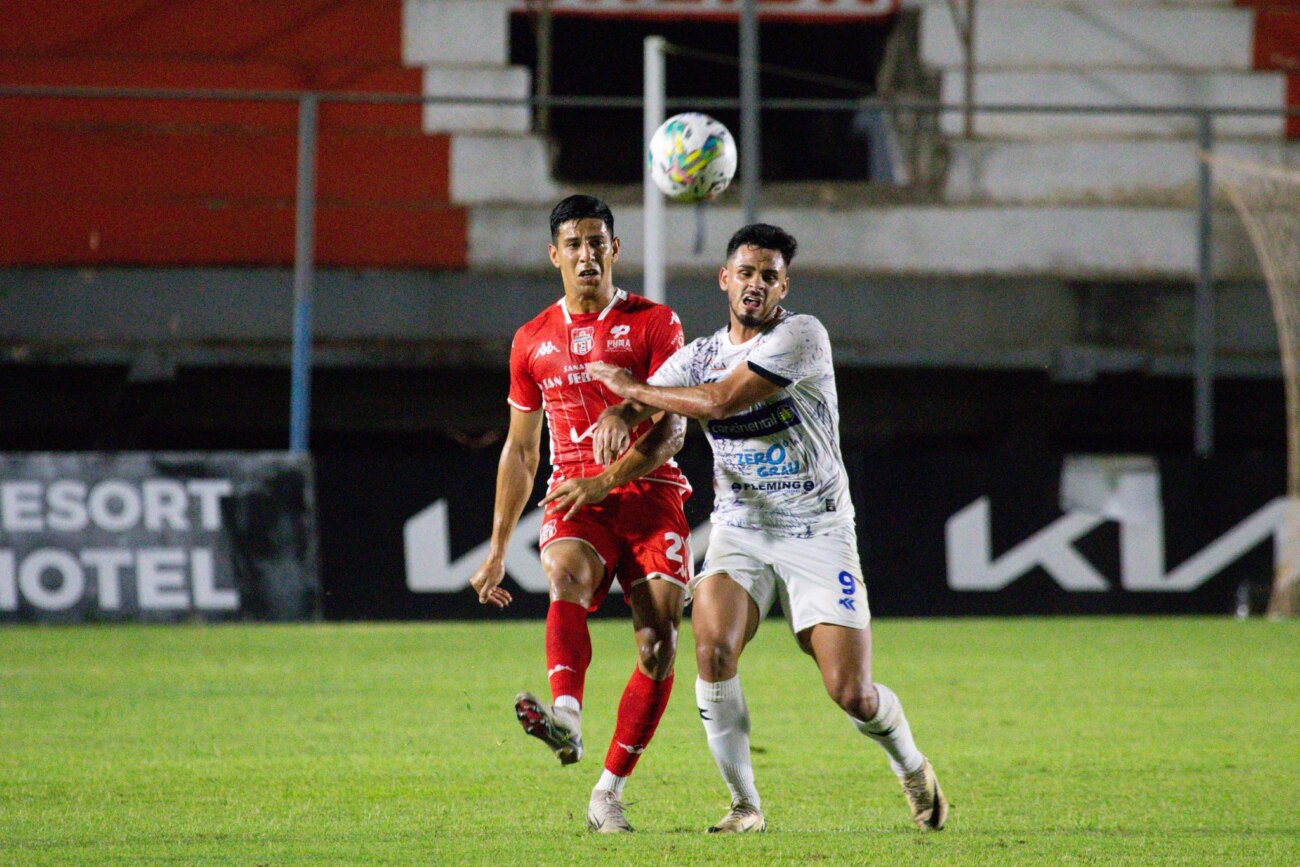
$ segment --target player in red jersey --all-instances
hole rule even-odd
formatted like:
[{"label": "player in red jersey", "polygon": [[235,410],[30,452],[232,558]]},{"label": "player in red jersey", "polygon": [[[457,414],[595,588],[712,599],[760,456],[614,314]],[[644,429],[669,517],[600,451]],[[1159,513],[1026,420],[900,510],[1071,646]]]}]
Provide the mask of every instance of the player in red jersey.
[{"label": "player in red jersey", "polygon": [[686,422],[679,416],[665,413],[657,422],[648,419],[633,432],[633,445],[607,467],[594,460],[592,434],[602,410],[622,400],[586,374],[586,364],[601,359],[648,377],[684,343],[681,322],[671,309],[616,288],[611,273],[621,245],[613,233],[613,216],[606,203],[589,196],[569,196],[551,211],[549,257],[562,278],[565,296],[516,331],[511,350],[510,425],[498,468],[492,534],[488,556],[470,581],[482,603],[504,608],[512,598],[503,586],[505,550],[530,493],[540,457],[541,409],[545,409],[553,465],[539,544],[551,600],[546,623],[546,658],[552,702],[548,707],[526,691],[516,698],[516,714],[527,733],[544,741],[565,765],[582,757],[580,718],[585,676],[592,652],[586,617],[599,606],[616,577],[630,606],[639,659],[619,703],[616,725],[600,779],[592,792],[586,819],[593,831],[631,832],[624,814],[621,790],[656,728],[671,693],[677,633],[693,565],[683,504],[690,494],[689,483],[671,459],[681,445]]}]

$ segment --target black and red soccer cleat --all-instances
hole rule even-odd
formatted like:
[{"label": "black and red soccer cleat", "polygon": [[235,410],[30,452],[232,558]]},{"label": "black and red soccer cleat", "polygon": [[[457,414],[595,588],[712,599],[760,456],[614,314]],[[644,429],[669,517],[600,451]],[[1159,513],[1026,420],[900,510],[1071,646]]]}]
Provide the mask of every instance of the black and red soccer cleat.
[{"label": "black and red soccer cleat", "polygon": [[552,750],[563,766],[575,763],[581,758],[583,750],[579,714],[569,709],[544,706],[534,695],[521,691],[515,699],[515,713],[525,733],[542,741]]}]

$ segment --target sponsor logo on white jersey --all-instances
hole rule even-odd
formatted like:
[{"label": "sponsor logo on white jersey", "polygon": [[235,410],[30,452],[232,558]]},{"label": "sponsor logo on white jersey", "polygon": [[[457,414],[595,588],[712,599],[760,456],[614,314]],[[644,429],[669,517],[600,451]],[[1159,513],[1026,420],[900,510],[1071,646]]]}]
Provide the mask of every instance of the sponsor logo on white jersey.
[{"label": "sponsor logo on white jersey", "polygon": [[538,348],[535,353],[534,357],[539,358],[559,351],[555,344],[550,341],[544,341]]},{"label": "sponsor logo on white jersey", "polygon": [[776,443],[765,449],[742,451],[737,452],[732,459],[743,472],[752,472],[760,477],[786,476],[800,474],[803,468],[801,462],[795,458],[788,458],[786,443]]}]

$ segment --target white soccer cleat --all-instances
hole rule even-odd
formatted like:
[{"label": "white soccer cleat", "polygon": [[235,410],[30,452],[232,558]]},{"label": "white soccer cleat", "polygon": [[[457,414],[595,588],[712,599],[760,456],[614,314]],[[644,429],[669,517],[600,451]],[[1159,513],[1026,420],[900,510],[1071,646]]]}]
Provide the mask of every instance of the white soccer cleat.
[{"label": "white soccer cleat", "polygon": [[744,800],[733,801],[730,811],[726,816],[715,825],[708,828],[708,833],[712,834],[721,833],[761,833],[767,829],[765,818],[761,810]]},{"label": "white soccer cleat", "polygon": [[930,762],[926,759],[921,769],[902,778],[901,782],[911,810],[914,822],[922,829],[941,830],[946,824],[949,807]]},{"label": "white soccer cleat", "polygon": [[563,766],[575,763],[581,758],[583,751],[579,714],[571,709],[544,706],[535,696],[527,692],[521,692],[516,696],[515,707],[516,716],[526,733],[541,740],[550,747]]},{"label": "white soccer cleat", "polygon": [[595,789],[592,793],[587,812],[587,822],[589,830],[600,833],[629,833],[633,831],[624,814],[624,807],[619,794],[607,789]]}]

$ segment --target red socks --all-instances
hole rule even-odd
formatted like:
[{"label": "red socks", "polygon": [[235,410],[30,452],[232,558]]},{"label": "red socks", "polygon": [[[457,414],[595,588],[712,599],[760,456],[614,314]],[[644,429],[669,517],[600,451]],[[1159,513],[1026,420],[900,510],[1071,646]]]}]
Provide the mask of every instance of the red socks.
[{"label": "red socks", "polygon": [[553,700],[564,695],[574,696],[582,704],[585,675],[592,656],[591,642],[587,624],[588,612],[582,605],[558,599],[550,604],[547,615],[545,639],[548,676]]},{"label": "red socks", "polygon": [[[673,676],[658,682],[635,668],[619,703],[615,732],[605,762],[605,769],[619,778],[630,775],[645,747],[649,743],[666,708],[672,690]],[[545,638],[548,675],[553,700],[568,694],[582,703],[585,677],[592,655],[586,608],[575,603],[559,600],[551,603],[548,609]]]},{"label": "red socks", "polygon": [[605,769],[616,776],[623,777],[630,775],[641,754],[652,738],[670,697],[674,678],[672,674],[664,681],[656,681],[635,668],[619,703],[615,732],[605,762]]}]

